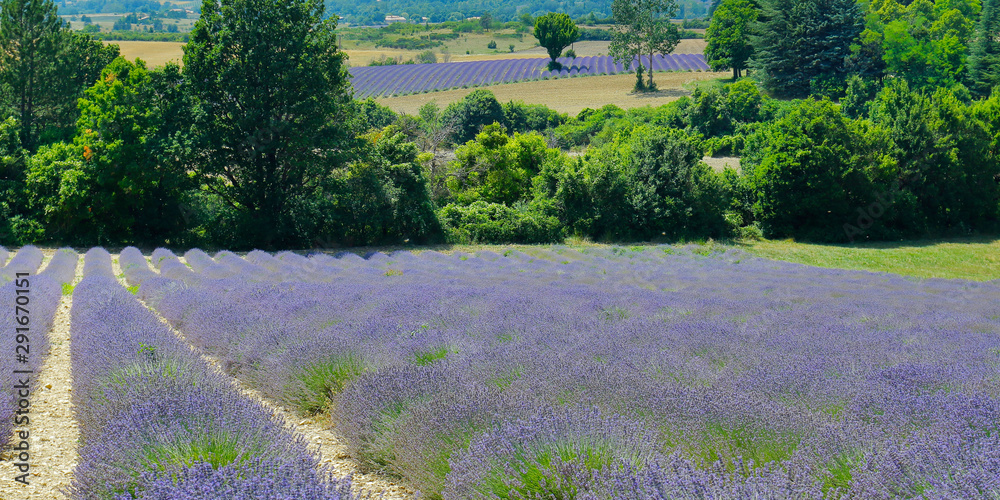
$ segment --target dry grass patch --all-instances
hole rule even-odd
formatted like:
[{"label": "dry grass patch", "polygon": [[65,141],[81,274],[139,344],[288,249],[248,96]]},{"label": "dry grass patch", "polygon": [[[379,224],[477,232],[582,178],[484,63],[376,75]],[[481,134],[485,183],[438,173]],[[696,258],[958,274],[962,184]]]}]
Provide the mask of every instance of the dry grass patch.
[{"label": "dry grass patch", "polygon": [[141,59],[147,63],[147,67],[151,68],[164,65],[171,60],[182,65],[183,49],[184,43],[176,42],[138,41],[105,41],[105,45],[116,44],[120,47],[121,55],[127,59],[132,60],[137,58]]}]

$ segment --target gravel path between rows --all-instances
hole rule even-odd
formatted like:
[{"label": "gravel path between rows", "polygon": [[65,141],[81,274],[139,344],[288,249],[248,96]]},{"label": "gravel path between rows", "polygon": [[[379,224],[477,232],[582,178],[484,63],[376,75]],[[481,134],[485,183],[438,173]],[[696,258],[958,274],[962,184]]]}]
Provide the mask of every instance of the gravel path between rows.
[{"label": "gravel path between rows", "polygon": [[[260,403],[283,421],[289,430],[304,437],[312,449],[318,451],[321,457],[319,465],[331,467],[338,476],[352,476],[352,488],[355,493],[387,500],[407,500],[417,498],[416,494],[408,488],[387,478],[361,472],[360,464],[348,454],[347,447],[334,429],[327,413],[304,419],[292,412],[274,404],[254,389],[235,377],[225,375],[243,395]],[[225,374],[216,358],[207,355],[192,345],[181,332],[173,328],[168,321],[152,308],[146,307],[165,324],[183,341],[219,372]],[[124,284],[124,280],[116,255],[113,264],[113,271]]]},{"label": "gravel path between rows", "polygon": [[[70,354],[70,313],[73,296],[63,295],[58,306],[50,336],[50,349],[42,366],[37,387],[31,397],[32,406],[29,443],[31,452],[29,485],[24,485],[13,480],[17,473],[6,455],[0,471],[0,498],[9,500],[22,499],[54,500],[67,498],[63,492],[71,483],[73,470],[78,460],[77,449],[79,431],[71,403],[72,385]],[[76,269],[75,285],[82,277],[83,261],[82,254]],[[56,251],[43,250],[47,262]]]}]

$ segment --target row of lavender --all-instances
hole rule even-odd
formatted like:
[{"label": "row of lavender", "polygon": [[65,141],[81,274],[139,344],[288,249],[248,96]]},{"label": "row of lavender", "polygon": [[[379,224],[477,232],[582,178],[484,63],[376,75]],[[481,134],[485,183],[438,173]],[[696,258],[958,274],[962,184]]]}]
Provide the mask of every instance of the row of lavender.
[{"label": "row of lavender", "polygon": [[[80,429],[80,457],[71,488],[72,499],[157,499],[170,500],[220,498],[263,499],[351,499],[349,480],[334,479],[326,469],[318,467],[318,458],[301,439],[283,427],[283,422],[260,404],[242,396],[224,376],[213,370],[114,278],[110,254],[97,247],[86,254],[83,281],[75,287],[71,329],[71,347],[75,410]],[[122,263],[145,259],[134,248],[121,254]]]},{"label": "row of lavender", "polygon": [[[0,381],[3,385],[3,396],[0,400],[0,446],[6,446],[13,433],[15,411],[20,410],[19,424],[30,425],[33,415],[31,404],[39,373],[49,346],[49,334],[60,298],[63,283],[73,282],[78,256],[71,248],[57,251],[41,273],[35,275],[43,260],[43,252],[32,246],[25,246],[20,249],[6,266],[0,269],[0,277],[12,280],[0,287],[0,363]],[[0,247],[0,263],[6,261],[8,252]],[[23,385],[28,385],[27,397],[20,397],[19,393]],[[18,278],[18,273],[25,273],[27,277]],[[22,373],[15,374],[15,369]]]},{"label": "row of lavender", "polygon": [[[548,71],[548,58],[531,58],[466,62],[407,65],[357,67],[349,69],[356,98],[395,96],[464,87],[490,85],[553,78],[631,73],[641,64],[645,67],[650,67],[650,57],[641,56],[628,65],[615,62],[611,56],[589,56],[577,58],[558,58],[563,68],[557,71]],[[702,54],[667,54],[652,57],[652,66],[655,71],[708,71],[709,67]]]},{"label": "row of lavender", "polygon": [[338,256],[250,253],[243,259],[224,251],[213,259],[197,249],[185,254],[186,265],[166,250],[153,252],[161,276],[142,266],[125,274],[142,285],[138,291],[197,346],[225,360],[228,370],[278,401],[306,412],[330,411],[358,457],[370,466],[398,472],[427,495],[458,499],[572,496],[579,498],[824,498],[990,498],[1000,491],[1000,287],[996,284],[941,280],[915,281],[889,275],[821,269],[751,258],[731,252],[712,256],[667,248],[570,250],[443,255],[436,252]]}]

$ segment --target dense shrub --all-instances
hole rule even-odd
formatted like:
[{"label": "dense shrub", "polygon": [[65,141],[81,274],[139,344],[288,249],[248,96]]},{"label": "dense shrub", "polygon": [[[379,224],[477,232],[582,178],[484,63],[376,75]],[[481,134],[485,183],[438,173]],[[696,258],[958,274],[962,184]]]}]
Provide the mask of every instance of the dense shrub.
[{"label": "dense shrub", "polygon": [[491,243],[496,244],[517,242],[522,243],[553,243],[562,241],[562,226],[556,217],[548,216],[527,206],[511,207],[501,204],[478,201],[466,206],[450,204],[439,210],[438,215],[447,234],[448,241],[452,243]]},{"label": "dense shrub", "polygon": [[544,105],[534,104],[526,104],[521,101],[511,101],[502,105],[504,116],[504,123],[511,132],[523,132],[536,131],[540,132],[557,127],[567,121],[566,115],[558,112]]},{"label": "dense shrub", "polygon": [[465,96],[462,100],[449,104],[445,109],[442,116],[442,122],[454,129],[452,140],[457,143],[461,144],[473,139],[484,126],[494,123],[505,123],[503,108],[491,91],[483,89],[477,89]]},{"label": "dense shrub", "polygon": [[787,116],[764,128],[749,138],[742,166],[756,195],[754,214],[768,236],[805,238],[830,241],[844,239],[843,225],[857,217],[855,211],[875,200],[876,189],[866,172],[867,168],[881,168],[892,162],[880,152],[877,135],[846,118],[828,101],[802,101],[797,109]]},{"label": "dense shrub", "polygon": [[529,134],[514,133],[513,137],[508,136],[498,124],[487,125],[476,139],[456,149],[457,160],[450,165],[446,182],[451,194],[458,203],[467,204],[479,200],[510,205],[530,198],[533,178],[548,164],[558,164],[565,158],[559,150],[547,148],[544,139],[535,133]]},{"label": "dense shrub", "polygon": [[727,225],[723,215],[727,202],[722,179],[701,162],[702,155],[701,144],[683,131],[642,125],[621,131],[612,142],[596,150],[586,162],[569,163],[544,170],[535,183],[537,197],[551,199],[563,223],[574,233],[602,239],[620,239],[677,238],[692,236],[721,236],[727,233]]}]

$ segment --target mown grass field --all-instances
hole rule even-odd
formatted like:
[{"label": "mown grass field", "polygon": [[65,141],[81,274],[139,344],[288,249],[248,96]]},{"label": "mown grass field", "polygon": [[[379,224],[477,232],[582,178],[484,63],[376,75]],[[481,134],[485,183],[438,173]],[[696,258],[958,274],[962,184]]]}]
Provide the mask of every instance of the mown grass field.
[{"label": "mown grass field", "polygon": [[854,245],[830,245],[801,243],[790,241],[762,241],[739,245],[745,250],[760,257],[823,267],[876,271],[925,278],[944,278],[983,281],[1000,279],[1000,238],[972,238],[955,240],[927,240],[869,243]]}]

